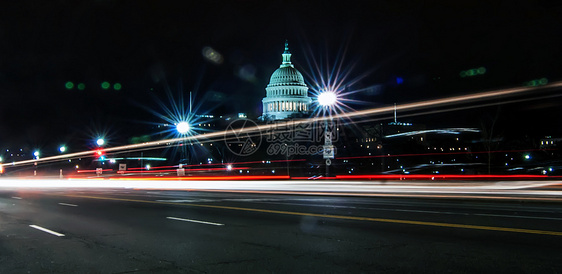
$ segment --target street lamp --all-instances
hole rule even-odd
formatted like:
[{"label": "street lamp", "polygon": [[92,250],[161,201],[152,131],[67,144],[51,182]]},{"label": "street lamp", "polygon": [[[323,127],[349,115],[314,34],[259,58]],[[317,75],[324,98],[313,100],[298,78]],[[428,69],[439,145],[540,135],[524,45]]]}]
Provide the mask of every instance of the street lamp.
[{"label": "street lamp", "polygon": [[103,138],[99,138],[96,140],[96,144],[99,146],[103,146],[105,144],[105,140]]},{"label": "street lamp", "polygon": [[64,153],[66,151],[66,147],[63,145],[64,146],[60,146],[59,149],[60,153]]},{"label": "street lamp", "polygon": [[35,151],[33,154],[36,159],[39,159],[40,153],[39,151]]},{"label": "street lamp", "polygon": [[176,129],[180,134],[184,134],[188,133],[191,129],[191,128],[188,122],[182,121],[176,125]]},{"label": "street lamp", "polygon": [[[181,121],[176,125],[176,129],[179,134],[184,135],[190,132],[191,128],[190,124],[186,121]],[[187,162],[187,149],[185,145],[185,140],[183,140],[182,147],[181,151],[182,150],[183,157]]]},{"label": "street lamp", "polygon": [[337,96],[335,92],[331,91],[324,91],[319,94],[317,98],[319,104],[324,107],[330,107],[337,103]]},{"label": "street lamp", "polygon": [[[334,159],[334,147],[332,143],[332,136],[333,134],[331,130],[328,126],[328,119],[324,119],[324,127],[325,133],[324,138],[323,153],[323,157],[325,160],[326,168],[326,172],[325,176],[328,177],[330,176],[329,167],[332,163],[332,159]],[[333,91],[323,91],[317,96],[318,104],[325,108],[330,112],[332,108],[337,102],[337,94]],[[331,113],[328,113],[330,120],[330,124],[334,123]]]}]

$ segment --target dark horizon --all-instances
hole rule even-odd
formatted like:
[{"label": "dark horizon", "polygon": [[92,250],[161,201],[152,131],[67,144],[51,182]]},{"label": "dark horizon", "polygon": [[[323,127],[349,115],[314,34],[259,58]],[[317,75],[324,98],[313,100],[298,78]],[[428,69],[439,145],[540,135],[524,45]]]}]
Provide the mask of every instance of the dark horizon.
[{"label": "dark horizon", "polygon": [[[260,115],[261,103],[270,75],[280,64],[284,40],[288,39],[295,64],[310,86],[314,70],[308,61],[314,59],[323,66],[332,65],[340,58],[343,68],[351,70],[349,80],[359,78],[349,88],[364,91],[354,94],[362,103],[349,106],[359,109],[522,85],[530,80],[545,78],[552,82],[562,79],[561,53],[558,49],[562,46],[560,17],[562,5],[548,2],[521,1],[499,4],[481,2],[459,3],[440,2],[399,4],[391,2],[360,2],[330,6],[288,1],[259,2],[247,1],[201,3],[116,1],[49,3],[38,1],[26,1],[6,5],[5,14],[1,19],[0,72],[0,146],[55,146],[62,142],[88,143],[95,132],[107,131],[121,141],[136,135],[151,133],[151,123],[165,122],[145,109],[164,112],[155,102],[155,97],[167,103],[167,89],[177,98],[180,91],[187,99],[189,91],[193,92],[199,113],[230,114],[241,112]],[[561,134],[561,122],[553,118],[560,116],[560,98],[502,107],[506,128],[518,127],[536,134]],[[412,120],[447,125],[455,123],[478,124],[483,115],[495,112],[492,107],[478,112],[462,112],[456,115],[417,117]],[[208,46],[222,55],[222,62],[214,63],[204,58],[203,52]],[[481,67],[486,68],[486,74],[462,78],[459,72]],[[123,84],[121,90],[103,90],[100,85],[104,81]],[[78,83],[85,83],[85,90],[77,90]],[[65,83],[74,83],[73,89],[65,89]]]}]

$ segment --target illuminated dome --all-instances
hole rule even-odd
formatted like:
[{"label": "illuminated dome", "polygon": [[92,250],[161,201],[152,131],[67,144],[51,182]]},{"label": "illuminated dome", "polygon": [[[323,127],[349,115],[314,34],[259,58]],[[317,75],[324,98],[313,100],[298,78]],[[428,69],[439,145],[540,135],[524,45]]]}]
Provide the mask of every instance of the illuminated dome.
[{"label": "illuminated dome", "polygon": [[268,87],[283,86],[293,86],[293,85],[306,87],[302,74],[292,66],[281,67],[276,70],[272,75]]},{"label": "illuminated dome", "polygon": [[287,41],[285,44],[285,50],[282,55],[283,59],[282,63],[278,69],[271,75],[270,82],[266,88],[266,97],[262,100],[263,106],[263,113],[262,117],[266,120],[277,120],[301,116],[309,112],[309,106],[312,100],[308,95],[308,88],[305,83],[302,75],[293,65],[290,60],[291,56],[288,47]]}]

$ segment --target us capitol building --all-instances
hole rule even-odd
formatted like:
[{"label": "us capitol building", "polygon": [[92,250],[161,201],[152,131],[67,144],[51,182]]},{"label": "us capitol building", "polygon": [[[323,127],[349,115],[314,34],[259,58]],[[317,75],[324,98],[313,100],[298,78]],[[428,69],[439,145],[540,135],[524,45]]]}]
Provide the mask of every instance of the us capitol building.
[{"label": "us capitol building", "polygon": [[262,119],[267,121],[274,120],[278,120],[295,117],[300,117],[308,115],[312,100],[308,95],[308,88],[301,73],[297,70],[291,62],[291,54],[289,51],[287,42],[285,42],[285,50],[282,55],[282,62],[280,66],[272,75],[269,83],[266,88],[266,97],[262,99],[263,109]]}]

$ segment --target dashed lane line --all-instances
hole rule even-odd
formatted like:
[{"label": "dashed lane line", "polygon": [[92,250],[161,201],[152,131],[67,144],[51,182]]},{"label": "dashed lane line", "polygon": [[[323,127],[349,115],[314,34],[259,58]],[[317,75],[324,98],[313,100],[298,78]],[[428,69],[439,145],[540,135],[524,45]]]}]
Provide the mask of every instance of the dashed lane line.
[{"label": "dashed lane line", "polygon": [[61,237],[65,236],[65,234],[59,233],[40,226],[34,225],[28,225],[31,227],[42,231],[56,236]]},{"label": "dashed lane line", "polygon": [[78,205],[65,203],[57,203],[60,205],[72,207],[78,207]]},{"label": "dashed lane line", "polygon": [[198,220],[188,219],[173,217],[166,217],[167,219],[180,221],[189,222],[204,224],[219,226],[224,226],[224,224],[211,222],[202,221]]}]

